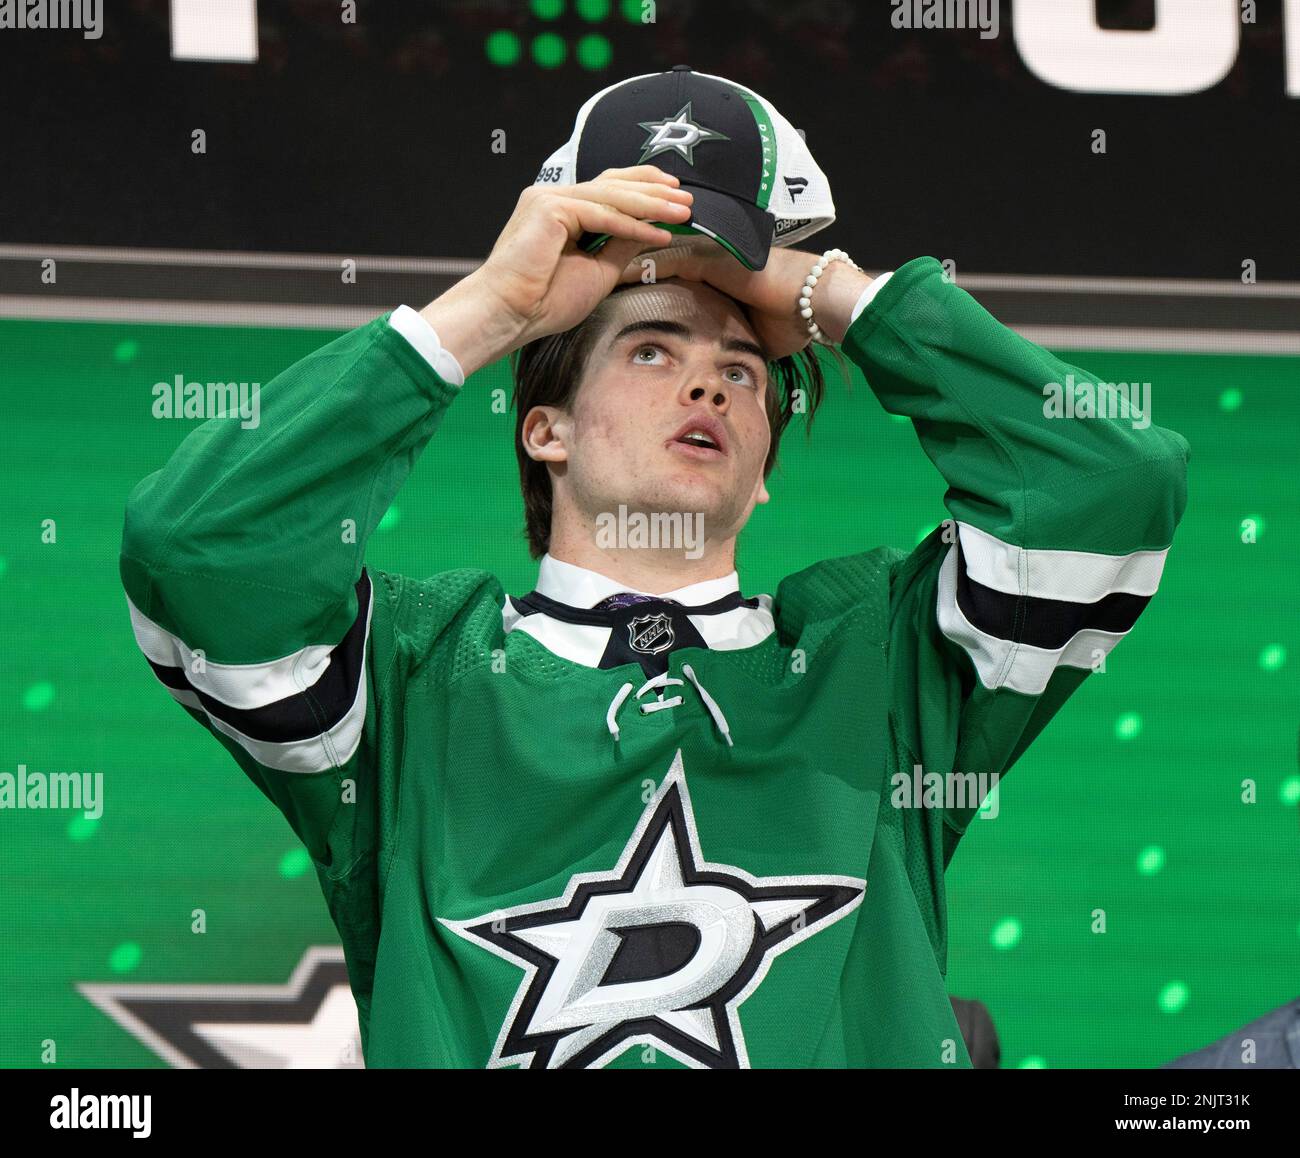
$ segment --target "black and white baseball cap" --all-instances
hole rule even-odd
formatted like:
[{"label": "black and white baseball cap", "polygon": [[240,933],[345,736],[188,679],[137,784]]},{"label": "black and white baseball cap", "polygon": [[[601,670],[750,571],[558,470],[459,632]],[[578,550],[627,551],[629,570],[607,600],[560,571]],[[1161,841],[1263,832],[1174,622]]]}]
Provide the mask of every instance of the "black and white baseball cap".
[{"label": "black and white baseball cap", "polygon": [[[677,177],[693,194],[692,217],[683,223],[654,223],[678,235],[710,235],[750,269],[763,269],[771,246],[788,246],[819,231],[836,220],[828,181],[798,132],[764,97],[734,82],[677,64],[671,70],[632,77],[595,93],[579,110],[571,139],[547,159],[533,184],[574,184],[591,180],[607,169],[652,164]],[[589,252],[606,242],[609,234],[583,234],[578,243]]]}]

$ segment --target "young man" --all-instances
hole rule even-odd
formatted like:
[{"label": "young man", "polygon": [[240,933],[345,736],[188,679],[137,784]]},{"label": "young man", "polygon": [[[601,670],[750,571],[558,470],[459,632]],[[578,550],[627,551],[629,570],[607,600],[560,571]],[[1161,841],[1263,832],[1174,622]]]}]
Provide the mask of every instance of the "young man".
[{"label": "young man", "polygon": [[[926,257],[873,280],[845,261],[829,261],[810,295],[815,324],[859,366],[887,411],[908,416],[946,484],[951,520],[909,554],[885,548],[820,563],[782,581],[774,597],[743,598],[734,564],[735,539],[765,491],[774,438],[793,407],[773,392],[821,384],[805,363],[810,331],[797,303],[817,255],[776,247],[756,270],[712,240],[663,250],[694,199],[674,175],[644,164],[578,183],[527,188],[485,264],[418,314],[404,306],[330,343],[265,386],[260,428],[209,421],[129,497],[121,565],[137,639],[160,679],[283,812],[310,852],[345,948],[369,1066],[969,1066],[947,993],[944,870],[979,801],[895,807],[899,776],[1005,773],[1101,656],[1126,633],[1154,590],[1185,499],[1186,442],[1156,425],[1045,416],[1044,387],[1079,372],[1000,325]],[[542,558],[535,592],[509,599],[491,574],[461,569],[418,581],[365,567],[364,543],[473,371],[518,350],[519,443],[531,545]],[[617,510],[703,517],[700,547],[633,547],[605,534]],[[611,238],[594,254],[576,245],[585,233]]]}]

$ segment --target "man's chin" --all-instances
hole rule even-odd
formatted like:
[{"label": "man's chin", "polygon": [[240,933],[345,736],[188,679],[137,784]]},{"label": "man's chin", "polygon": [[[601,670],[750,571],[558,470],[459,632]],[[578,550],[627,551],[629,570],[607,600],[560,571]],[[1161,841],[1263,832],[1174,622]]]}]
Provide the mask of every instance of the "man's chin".
[{"label": "man's chin", "polygon": [[631,498],[613,502],[609,509],[616,515],[621,505],[627,513],[671,519],[690,520],[691,526],[702,527],[710,539],[726,537],[725,529],[734,523],[740,509],[735,496],[721,485],[721,480],[677,477]]},{"label": "man's chin", "polygon": [[673,473],[642,497],[648,500],[645,509],[699,513],[713,519],[733,507],[734,503],[728,481],[720,477],[710,477],[700,472],[687,471]]}]

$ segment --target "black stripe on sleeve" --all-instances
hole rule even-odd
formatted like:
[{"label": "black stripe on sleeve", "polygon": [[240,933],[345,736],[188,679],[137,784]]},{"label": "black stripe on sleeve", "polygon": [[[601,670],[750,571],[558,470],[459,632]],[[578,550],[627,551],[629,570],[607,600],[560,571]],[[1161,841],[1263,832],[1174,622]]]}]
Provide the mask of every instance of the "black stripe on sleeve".
[{"label": "black stripe on sleeve", "polygon": [[163,665],[145,657],[158,680],[171,690],[178,691],[193,691],[194,689],[185,676],[181,668],[173,665]]},{"label": "black stripe on sleeve", "polygon": [[350,628],[338,645],[330,652],[328,665],[318,681],[309,689],[256,709],[237,709],[225,704],[193,686],[179,667],[150,664],[161,682],[173,690],[187,690],[195,694],[208,713],[253,739],[266,742],[285,743],[317,736],[338,724],[347,714],[355,699],[360,681],[364,676],[364,651],[371,592],[370,580],[364,568],[355,588],[358,604],[358,612]]},{"label": "black stripe on sleeve", "polygon": [[1058,650],[1080,631],[1091,629],[1114,633],[1128,632],[1151,598],[1124,592],[1111,593],[1090,604],[1005,594],[976,582],[968,576],[963,553],[957,542],[957,605],[971,624],[990,636],[1047,650]]}]

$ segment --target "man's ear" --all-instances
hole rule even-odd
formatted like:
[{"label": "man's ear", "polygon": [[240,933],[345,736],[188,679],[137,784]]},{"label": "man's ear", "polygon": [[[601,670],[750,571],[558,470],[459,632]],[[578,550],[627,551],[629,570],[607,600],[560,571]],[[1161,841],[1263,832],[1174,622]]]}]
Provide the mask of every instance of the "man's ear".
[{"label": "man's ear", "polygon": [[551,406],[535,406],[527,413],[522,424],[521,440],[526,453],[535,461],[550,462],[567,462],[567,443],[571,430],[571,420],[564,410]]},{"label": "man's ear", "polygon": [[769,502],[771,497],[766,487],[764,477],[760,475],[755,491],[755,504],[764,504]]}]

